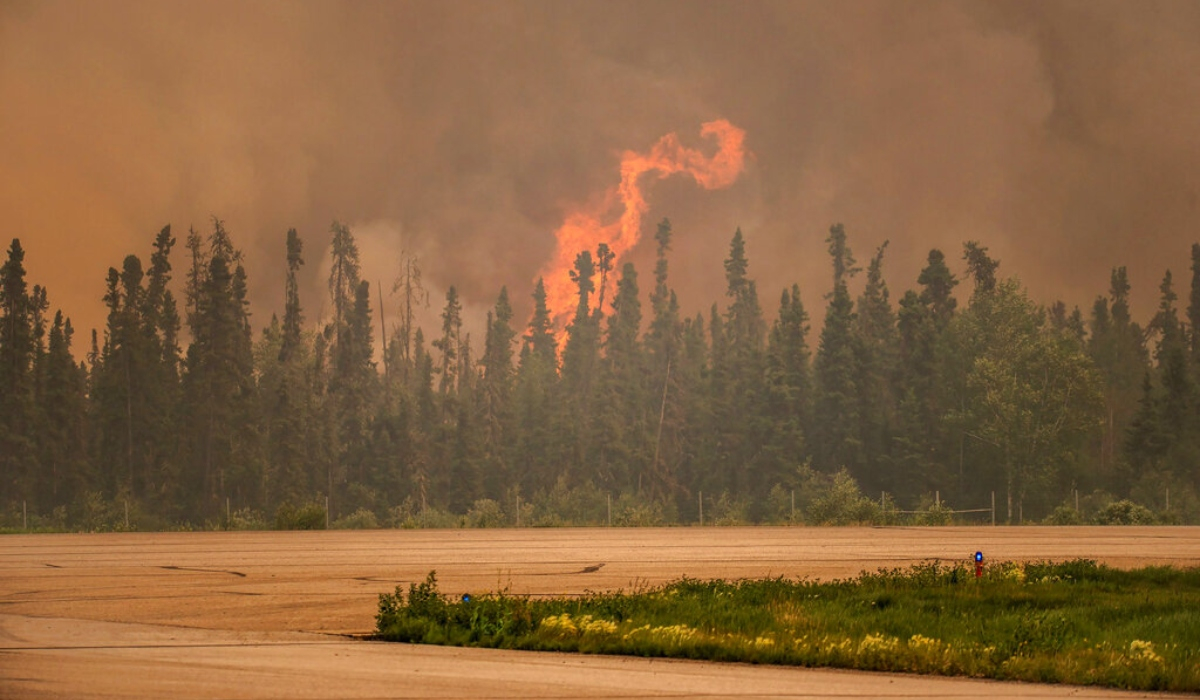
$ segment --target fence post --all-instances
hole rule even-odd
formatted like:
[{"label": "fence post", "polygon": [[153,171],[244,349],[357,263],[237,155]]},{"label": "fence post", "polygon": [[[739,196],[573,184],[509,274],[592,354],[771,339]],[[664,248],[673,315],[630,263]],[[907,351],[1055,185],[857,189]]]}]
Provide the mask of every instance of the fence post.
[{"label": "fence post", "polygon": [[[328,530],[330,529],[330,517],[329,498],[327,495],[325,498],[325,529]],[[228,507],[228,498],[227,500],[227,509]]]},{"label": "fence post", "polygon": [[935,503],[936,507],[940,509],[940,491],[935,491]]},{"label": "fence post", "polygon": [[991,491],[991,515],[992,525],[994,528],[996,524],[995,509],[995,491]]},{"label": "fence post", "polygon": [[703,518],[703,498],[702,491],[698,492],[699,514],[699,523],[702,527],[704,523]]},{"label": "fence post", "polygon": [[27,506],[27,502],[23,500],[22,504],[23,520],[23,529],[28,531]]},{"label": "fence post", "polygon": [[[126,531],[130,530],[129,529],[129,504],[127,498],[124,502],[124,519]],[[228,521],[228,514],[227,519]]]},{"label": "fence post", "polygon": [[516,523],[516,527],[520,529],[520,503],[519,492],[515,497],[515,505]]},{"label": "fence post", "polygon": [[611,492],[607,496],[607,525],[611,528]]},{"label": "fence post", "polygon": [[1075,509],[1078,514],[1080,510],[1078,490],[1075,488],[1074,493]]},{"label": "fence post", "polygon": [[1165,508],[1168,512],[1170,509],[1170,501],[1169,494],[1170,496],[1169,487],[1166,487],[1166,504]]},{"label": "fence post", "polygon": [[795,494],[794,489],[791,492],[791,523],[794,524],[795,522]]}]

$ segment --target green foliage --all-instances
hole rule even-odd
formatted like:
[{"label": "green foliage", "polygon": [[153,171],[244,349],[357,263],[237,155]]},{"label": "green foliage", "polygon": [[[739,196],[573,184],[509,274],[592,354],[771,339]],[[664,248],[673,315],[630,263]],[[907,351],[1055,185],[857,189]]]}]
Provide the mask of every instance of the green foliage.
[{"label": "green foliage", "polygon": [[1123,499],[1109,504],[1096,513],[1092,521],[1099,525],[1154,525],[1157,521],[1155,515],[1148,509],[1127,499]]},{"label": "green foliage", "polygon": [[462,518],[446,510],[435,507],[422,507],[410,497],[399,505],[392,508],[389,513],[388,523],[390,527],[405,529],[450,529],[462,526]]},{"label": "green foliage", "polygon": [[570,525],[577,526],[591,526],[604,525],[607,521],[607,511],[608,495],[589,481],[573,487],[568,486],[566,478],[562,475],[550,490],[537,493],[533,499],[534,509],[534,519],[529,524],[542,527]]},{"label": "green foliage", "polygon": [[662,502],[643,497],[639,497],[633,494],[623,493],[613,504],[612,524],[616,526],[631,527],[649,527],[662,526],[677,520],[673,508],[664,506]]},{"label": "green foliage", "polygon": [[295,506],[290,503],[283,503],[276,509],[274,526],[276,530],[321,530],[326,528],[326,511],[323,505],[316,503],[307,503]]},{"label": "green foliage", "polygon": [[380,596],[377,635],[385,640],[525,649],[657,656],[956,675],[1140,689],[1194,691],[1200,688],[1200,571],[1154,568],[1120,572],[1083,559],[1061,563],[992,563],[979,580],[965,563],[950,565],[932,563],[862,574],[853,580],[826,583],[782,580],[700,581],[685,579],[658,588],[628,593],[598,593],[570,599],[532,599],[503,593],[471,596],[469,601],[453,602],[439,593],[433,572],[423,583]]},{"label": "green foliage", "polygon": [[331,523],[331,529],[352,529],[356,530],[369,529],[379,529],[379,522],[374,512],[365,508],[360,508],[352,513],[341,517]]},{"label": "green foliage", "polygon": [[862,495],[857,484],[846,469],[842,468],[833,474],[831,478],[823,482],[811,499],[805,511],[807,523],[817,525],[838,525],[869,524],[877,522],[881,516],[878,504]]},{"label": "green foliage", "polygon": [[[231,512],[228,519],[222,523],[222,529],[242,531],[253,530],[266,530],[271,529],[270,524],[261,512],[255,510],[250,508],[243,508]],[[290,529],[303,529],[301,528],[287,528]]]},{"label": "green foliage", "polygon": [[1063,504],[1059,506],[1048,516],[1044,522],[1049,525],[1069,526],[1084,525],[1085,521],[1081,513],[1071,506]]},{"label": "green foliage", "polygon": [[474,502],[464,518],[465,526],[476,528],[487,528],[504,527],[509,525],[509,519],[498,502],[490,499],[479,499]]},{"label": "green foliage", "polygon": [[705,524],[721,526],[741,526],[749,524],[749,504],[745,499],[736,497],[728,491],[723,491],[711,500],[706,510]]}]

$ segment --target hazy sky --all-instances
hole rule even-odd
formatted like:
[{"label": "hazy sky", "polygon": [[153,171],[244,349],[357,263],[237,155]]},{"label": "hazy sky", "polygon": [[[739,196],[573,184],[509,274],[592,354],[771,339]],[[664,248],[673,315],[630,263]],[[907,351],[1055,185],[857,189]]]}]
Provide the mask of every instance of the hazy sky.
[{"label": "hazy sky", "polygon": [[[190,224],[207,233],[211,215],[220,217],[246,255],[257,328],[282,306],[285,231],[296,226],[306,244],[304,303],[309,321],[318,318],[325,298],[322,270],[333,219],[349,223],[360,241],[366,276],[390,288],[402,249],[419,254],[437,307],[447,285],[456,284],[476,322],[505,283],[524,314],[534,278],[555,250],[554,232],[567,216],[618,183],[621,153],[645,150],[672,131],[686,147],[714,150],[698,133],[703,122],[724,118],[745,131],[746,171],[727,188],[706,190],[683,176],[646,184],[645,234],[665,215],[676,231],[670,279],[689,313],[723,300],[722,262],[734,229],[741,225],[764,307],[773,317],[781,288],[799,281],[807,306],[819,314],[831,277],[824,241],[830,223],[843,222],[860,263],[887,238],[886,273],[894,299],[911,286],[930,247],[942,247],[961,272],[961,241],[977,238],[1044,303],[1060,298],[1088,309],[1115,265],[1129,265],[1138,315],[1147,319],[1164,270],[1171,266],[1185,298],[1189,245],[1200,238],[1197,207],[1200,172],[1200,2],[1134,2],[643,2],[36,2],[0,0],[0,239],[22,238],[29,275],[83,330],[103,324],[104,276],[130,252],[147,258],[155,232],[169,222],[180,240],[173,263],[184,269],[182,240]],[[631,253],[646,292],[652,280],[653,238],[647,234]]]}]

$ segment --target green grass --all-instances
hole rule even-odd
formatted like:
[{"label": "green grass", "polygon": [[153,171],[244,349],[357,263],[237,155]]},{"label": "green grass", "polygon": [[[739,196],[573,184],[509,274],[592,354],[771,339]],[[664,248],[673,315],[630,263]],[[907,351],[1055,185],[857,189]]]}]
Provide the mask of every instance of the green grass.
[{"label": "green grass", "polygon": [[1126,572],[1081,560],[1054,564],[993,564],[978,581],[967,568],[930,564],[860,575],[857,579],[824,583],[775,579],[727,582],[684,579],[653,590],[588,594],[578,598],[536,599],[499,592],[454,602],[439,593],[433,572],[424,583],[380,596],[376,638],[402,642],[665,657],[954,675],[1153,690],[1200,691],[1200,571],[1153,567]]}]

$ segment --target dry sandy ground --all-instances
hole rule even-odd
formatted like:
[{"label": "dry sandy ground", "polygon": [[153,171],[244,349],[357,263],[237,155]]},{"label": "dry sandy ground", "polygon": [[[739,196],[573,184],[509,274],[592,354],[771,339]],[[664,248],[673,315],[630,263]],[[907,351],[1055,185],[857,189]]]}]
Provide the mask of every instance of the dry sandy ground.
[{"label": "dry sandy ground", "polygon": [[1151,562],[1200,567],[1200,528],[970,528],[731,528],[499,530],[58,535],[0,536],[0,698],[193,697],[197,698],[554,697],[976,697],[981,694],[1030,697],[1108,697],[1114,694],[1087,689],[814,670],[372,644],[338,636],[370,631],[378,594],[421,579],[434,569],[446,594],[507,588],[514,593],[567,594],[656,584],[685,575],[697,578],[774,576],[832,578],[928,560],[965,561],[978,549],[991,561],[1091,558],[1124,568]]}]

